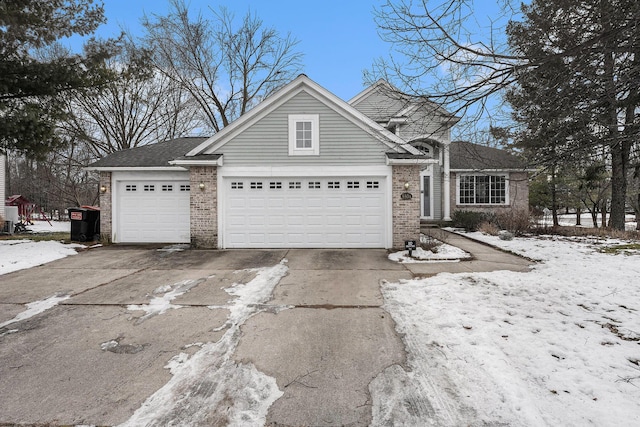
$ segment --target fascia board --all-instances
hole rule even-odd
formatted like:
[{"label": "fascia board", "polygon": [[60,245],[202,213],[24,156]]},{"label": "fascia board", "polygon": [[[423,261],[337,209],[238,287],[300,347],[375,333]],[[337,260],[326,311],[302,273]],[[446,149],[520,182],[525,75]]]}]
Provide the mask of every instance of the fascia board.
[{"label": "fascia board", "polygon": [[175,160],[168,162],[172,165],[181,166],[223,166],[223,160],[222,155],[220,158],[213,160]]},{"label": "fascia board", "polygon": [[471,173],[472,172],[536,172],[538,169],[506,168],[486,168],[464,169],[455,169],[451,168],[450,171],[453,172]]},{"label": "fascia board", "polygon": [[391,166],[396,165],[416,165],[435,164],[439,163],[438,159],[392,159],[386,158],[386,164]]},{"label": "fascia board", "polygon": [[109,172],[132,171],[183,171],[186,169],[183,167],[175,166],[161,167],[157,166],[153,167],[145,167],[139,166],[141,167],[84,167],[83,170],[90,171],[95,171],[99,172],[102,171]]}]

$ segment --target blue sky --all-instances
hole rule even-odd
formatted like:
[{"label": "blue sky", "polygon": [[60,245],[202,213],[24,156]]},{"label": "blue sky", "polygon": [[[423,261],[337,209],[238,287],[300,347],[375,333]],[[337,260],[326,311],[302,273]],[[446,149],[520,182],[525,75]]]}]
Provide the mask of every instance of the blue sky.
[{"label": "blue sky", "polygon": [[[373,15],[374,6],[379,6],[383,0],[328,0],[316,1],[294,0],[232,0],[224,1],[186,0],[192,10],[202,9],[206,17],[209,6],[217,9],[221,4],[235,13],[237,18],[242,18],[250,7],[263,21],[265,26],[275,27],[282,35],[289,32],[300,41],[298,48],[304,55],[303,62],[304,68],[303,72],[315,81],[344,100],[349,100],[363,89],[363,70],[369,69],[376,58],[388,55],[390,46],[379,38]],[[135,33],[141,31],[140,18],[145,14],[165,14],[168,9],[168,0],[104,0],[107,23],[99,28],[95,35],[106,37],[118,35],[120,27],[124,27]]]}]

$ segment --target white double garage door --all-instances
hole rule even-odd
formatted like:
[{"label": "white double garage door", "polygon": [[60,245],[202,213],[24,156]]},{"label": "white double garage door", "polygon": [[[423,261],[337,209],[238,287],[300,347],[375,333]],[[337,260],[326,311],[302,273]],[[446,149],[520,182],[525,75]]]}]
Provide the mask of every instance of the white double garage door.
[{"label": "white double garage door", "polygon": [[[338,176],[272,177],[250,176],[217,177],[219,247],[224,248],[383,248],[390,246],[391,227],[390,223],[391,211],[389,177],[382,175],[364,176]],[[124,180],[117,182],[117,221],[115,242],[152,242],[185,243],[190,242],[190,191],[201,191],[190,187],[188,179],[174,180]]]}]

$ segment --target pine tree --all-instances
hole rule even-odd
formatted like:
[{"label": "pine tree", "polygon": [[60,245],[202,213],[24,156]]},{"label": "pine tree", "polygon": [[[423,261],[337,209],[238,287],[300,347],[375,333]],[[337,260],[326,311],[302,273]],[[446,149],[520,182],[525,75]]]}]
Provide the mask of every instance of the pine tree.
[{"label": "pine tree", "polygon": [[[92,0],[3,0],[0,4],[0,152],[14,150],[33,157],[41,158],[52,149],[64,143],[56,132],[56,122],[65,118],[65,110],[59,96],[66,92],[98,85],[108,77],[103,67],[103,60],[108,53],[107,44],[92,42],[86,45],[84,55],[70,53],[55,49],[58,40],[75,35],[85,36],[91,34],[105,20],[102,4],[94,4]],[[54,54],[42,55],[47,48]]]}]

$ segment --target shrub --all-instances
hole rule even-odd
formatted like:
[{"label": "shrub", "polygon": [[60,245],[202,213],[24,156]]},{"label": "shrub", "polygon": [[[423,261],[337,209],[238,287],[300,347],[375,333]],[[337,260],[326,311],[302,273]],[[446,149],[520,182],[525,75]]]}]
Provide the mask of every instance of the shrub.
[{"label": "shrub", "polygon": [[510,231],[516,236],[520,236],[530,231],[532,223],[531,217],[529,216],[528,212],[520,210],[514,210],[495,214],[492,222],[498,229]]},{"label": "shrub", "polygon": [[513,240],[514,236],[514,234],[509,231],[505,230],[502,230],[498,232],[498,237],[502,240],[508,241]]},{"label": "shrub", "polygon": [[479,225],[478,230],[479,231],[486,234],[495,236],[496,234],[497,236],[500,231],[500,229],[492,222],[484,221]]},{"label": "shrub", "polygon": [[452,215],[452,222],[454,227],[458,227],[463,228],[467,231],[477,231],[481,223],[488,221],[488,215],[482,212],[459,210],[455,210]]}]

